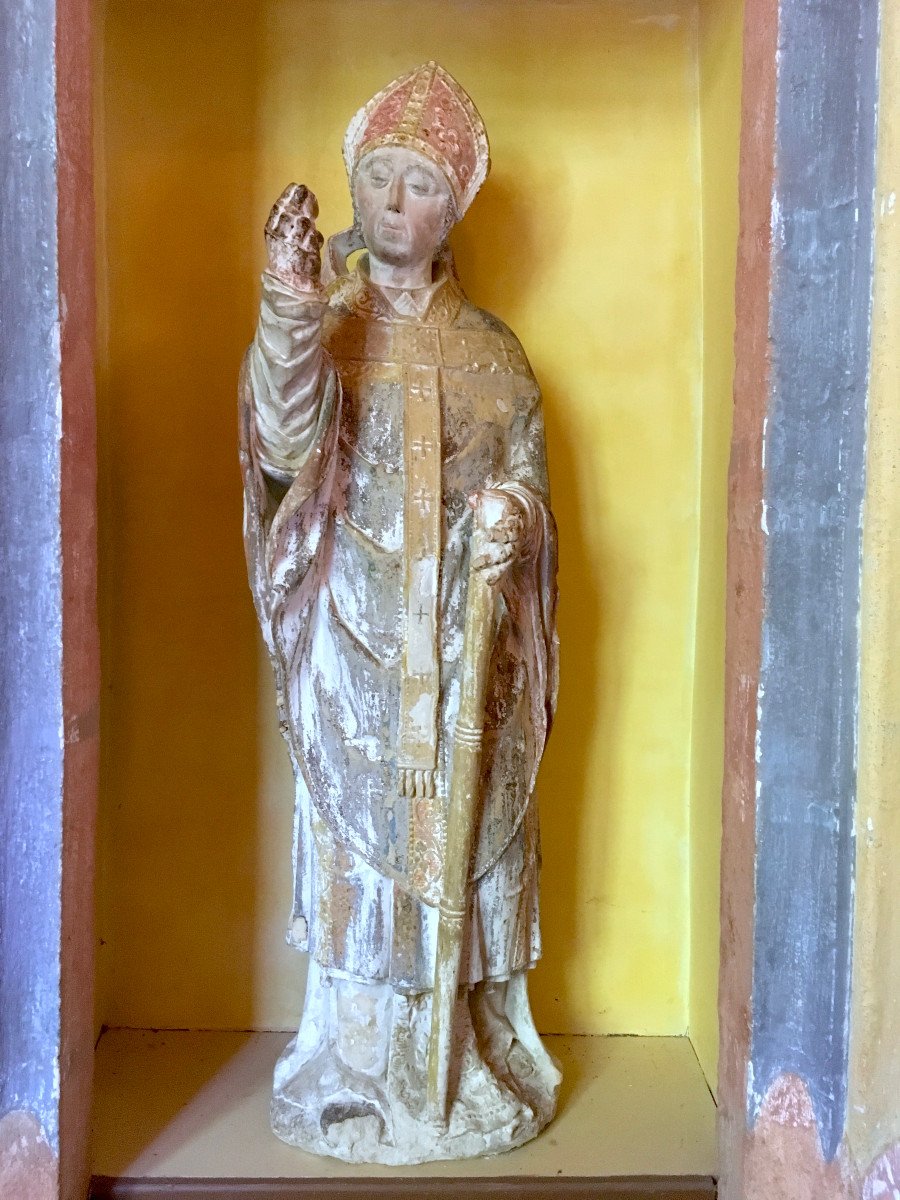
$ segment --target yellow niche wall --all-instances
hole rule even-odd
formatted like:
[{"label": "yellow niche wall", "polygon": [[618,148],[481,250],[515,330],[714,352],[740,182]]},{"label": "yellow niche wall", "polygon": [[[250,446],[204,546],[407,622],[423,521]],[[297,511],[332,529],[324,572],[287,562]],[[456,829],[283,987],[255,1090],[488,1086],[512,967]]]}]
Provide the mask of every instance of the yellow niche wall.
[{"label": "yellow niche wall", "polygon": [[319,195],[324,233],[346,226],[351,210],[340,158],[341,135],[355,107],[396,74],[434,56],[472,92],[490,131],[495,170],[454,239],[459,271],[472,300],[506,319],[522,340],[544,390],[554,504],[561,532],[562,685],[557,723],[541,774],[544,958],[531,983],[538,1024],[546,1032],[677,1034],[696,1028],[708,1073],[715,1049],[725,472],[729,432],[741,9],[734,3],[503,2],[447,3],[442,0],[108,0],[98,74],[103,369],[101,374],[102,596],[105,689],[98,1021],[112,1026],[286,1028],[300,1015],[303,961],[282,942],[289,901],[291,783],[244,573],[235,432],[235,381],[242,352],[253,330],[264,221],[272,201],[290,179],[308,182]]}]

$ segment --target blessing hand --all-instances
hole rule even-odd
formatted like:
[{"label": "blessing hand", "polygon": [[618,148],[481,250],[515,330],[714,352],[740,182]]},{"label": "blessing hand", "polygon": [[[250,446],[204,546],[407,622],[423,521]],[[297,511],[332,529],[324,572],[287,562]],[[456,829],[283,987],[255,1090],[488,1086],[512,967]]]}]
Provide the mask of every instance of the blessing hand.
[{"label": "blessing hand", "polygon": [[486,582],[493,585],[498,583],[517,559],[521,556],[525,541],[525,525],[523,509],[515,498],[502,490],[488,488],[468,496],[468,503],[474,509],[476,527],[481,534],[481,544],[473,563],[475,568],[483,571]]},{"label": "blessing hand", "polygon": [[269,271],[293,290],[318,297],[320,290],[321,250],[324,239],[315,226],[315,219],[318,215],[318,203],[315,196],[305,185],[292,183],[284,191],[274,205],[265,227]]}]

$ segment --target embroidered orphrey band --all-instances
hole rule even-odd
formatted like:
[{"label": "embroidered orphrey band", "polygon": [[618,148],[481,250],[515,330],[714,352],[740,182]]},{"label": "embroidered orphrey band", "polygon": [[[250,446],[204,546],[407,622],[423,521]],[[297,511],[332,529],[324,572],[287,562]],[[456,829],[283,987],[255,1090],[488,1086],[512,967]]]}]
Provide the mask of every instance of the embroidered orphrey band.
[{"label": "embroidered orphrey band", "polygon": [[404,450],[405,482],[405,503],[404,558],[407,599],[405,661],[402,681],[398,759],[398,788],[401,795],[431,799],[436,795],[439,683],[438,600],[441,541],[441,470],[439,373],[437,366],[410,363],[406,366]]},{"label": "embroidered orphrey band", "polygon": [[429,64],[428,68],[422,70],[417,76],[406,104],[402,119],[399,124],[397,130],[398,134],[414,137],[418,135],[424,110],[434,79],[437,68],[435,64]]}]

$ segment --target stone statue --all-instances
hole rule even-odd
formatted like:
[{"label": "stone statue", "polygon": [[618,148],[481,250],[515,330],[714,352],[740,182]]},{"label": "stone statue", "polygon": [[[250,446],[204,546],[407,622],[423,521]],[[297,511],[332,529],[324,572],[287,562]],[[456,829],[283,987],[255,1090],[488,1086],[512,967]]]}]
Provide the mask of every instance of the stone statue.
[{"label": "stone statue", "polygon": [[[533,1138],[554,1115],[560,1076],[532,1024],[525,977],[540,955],[538,919],[539,840],[534,785],[556,697],[556,533],[549,506],[540,394],[524,352],[508,327],[466,300],[446,240],[488,174],[490,153],[483,123],[469,96],[447,72],[431,61],[380,91],[350,122],[343,148],[356,214],[353,228],[331,239],[321,265],[316,199],[304,186],[290,185],[276,203],[266,226],[267,258],[258,328],[244,363],[240,387],[246,547],[253,595],[275,673],[280,717],[296,777],[293,910],[288,940],[311,956],[300,1030],[277,1064],[271,1113],[274,1132],[292,1145],[349,1161],[401,1164],[496,1153]],[[349,272],[347,256],[363,247],[367,252]]]}]

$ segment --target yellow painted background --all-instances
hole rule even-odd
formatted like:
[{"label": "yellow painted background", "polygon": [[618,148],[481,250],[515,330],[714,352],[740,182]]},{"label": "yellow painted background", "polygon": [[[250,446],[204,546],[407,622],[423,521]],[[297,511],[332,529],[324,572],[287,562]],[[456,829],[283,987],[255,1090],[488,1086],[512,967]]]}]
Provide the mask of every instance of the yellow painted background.
[{"label": "yellow painted background", "polygon": [[856,903],[854,939],[847,1136],[851,1155],[863,1175],[879,1153],[900,1143],[900,872],[896,868],[900,839],[900,595],[900,235],[900,8],[886,4],[882,10],[879,79],[877,167],[874,226],[875,244],[862,571],[858,773]]},{"label": "yellow painted background", "polygon": [[743,0],[721,3],[708,0],[699,9],[700,129],[701,158],[703,331],[700,489],[690,794],[691,893],[690,897],[691,951],[689,983],[689,1032],[708,1081],[717,1078],[718,1016],[714,999],[718,989],[721,808],[724,751],[725,549],[727,530],[727,483],[731,428],[734,363],[734,294],[738,229],[737,182],[739,153],[743,15]]},{"label": "yellow painted background", "polygon": [[691,3],[386,0],[109,0],[101,56],[99,110],[105,359],[100,378],[104,723],[98,1019],[110,1026],[287,1027],[298,1019],[303,963],[281,940],[289,903],[290,781],[244,573],[234,403],[237,366],[254,325],[263,225],[270,203],[291,178],[317,190],[326,235],[349,222],[350,208],[339,152],[342,132],[354,108],[399,71],[436,57],[471,91],[489,127],[495,171],[454,238],[459,269],[471,299],[506,319],[522,340],[544,390],[554,506],[561,530],[560,711],[540,779],[544,850],[543,920],[546,954],[531,983],[538,1024],[543,1031],[668,1034],[694,1030],[707,1071],[715,1054],[724,528],[736,201],[739,5],[726,0]]}]

